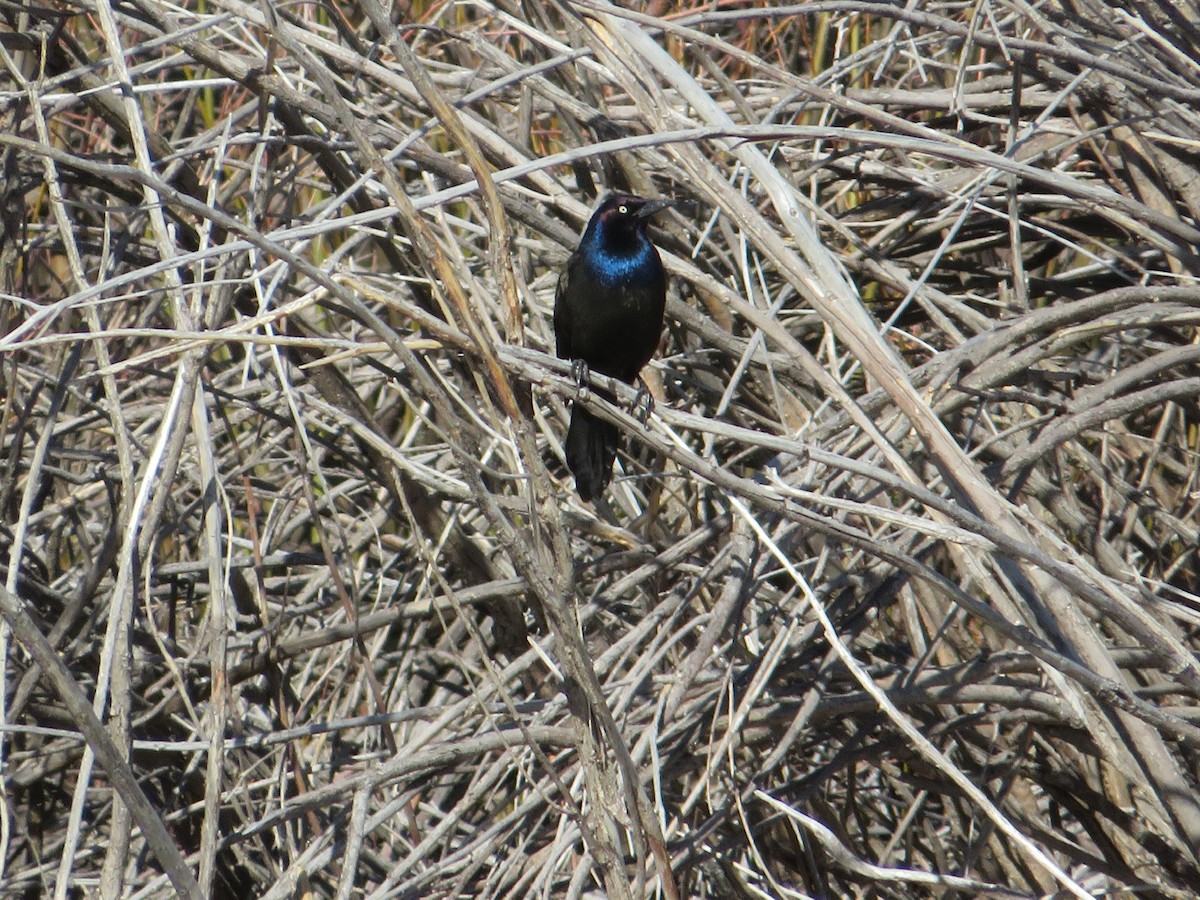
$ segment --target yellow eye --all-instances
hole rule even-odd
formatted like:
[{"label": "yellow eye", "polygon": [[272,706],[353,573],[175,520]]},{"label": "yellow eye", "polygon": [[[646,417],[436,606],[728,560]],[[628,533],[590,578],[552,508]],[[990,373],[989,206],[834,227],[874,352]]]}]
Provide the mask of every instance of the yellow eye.
[{"label": "yellow eye", "polygon": [[629,209],[628,206],[624,204],[618,207],[618,212],[624,215],[629,213]]}]

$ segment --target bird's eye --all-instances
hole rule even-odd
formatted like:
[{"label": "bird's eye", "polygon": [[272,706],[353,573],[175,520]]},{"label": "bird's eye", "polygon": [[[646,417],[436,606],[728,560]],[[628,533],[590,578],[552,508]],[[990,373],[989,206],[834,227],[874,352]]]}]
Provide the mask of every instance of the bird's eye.
[{"label": "bird's eye", "polygon": [[629,214],[629,207],[623,204],[618,207],[618,212],[623,215]]}]

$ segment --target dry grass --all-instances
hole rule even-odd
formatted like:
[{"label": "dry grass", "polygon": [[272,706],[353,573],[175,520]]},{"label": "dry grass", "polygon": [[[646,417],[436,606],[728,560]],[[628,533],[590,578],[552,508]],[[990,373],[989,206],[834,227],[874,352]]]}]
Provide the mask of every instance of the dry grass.
[{"label": "dry grass", "polygon": [[[432,897],[741,897],[1194,896],[1200,891],[1198,469],[1200,445],[1200,14],[1194,4],[816,2],[788,9],[648,3],[626,13],[602,1],[357,4],[48,2],[0,5],[0,279],[0,562],[4,660],[0,888],[5,896]],[[612,187],[688,201],[655,232],[672,274],[668,334],[648,375],[659,400],[648,426],[578,390],[552,351],[553,282],[598,193]],[[570,400],[621,422],[628,446],[606,503],[580,505],[560,458]]]}]

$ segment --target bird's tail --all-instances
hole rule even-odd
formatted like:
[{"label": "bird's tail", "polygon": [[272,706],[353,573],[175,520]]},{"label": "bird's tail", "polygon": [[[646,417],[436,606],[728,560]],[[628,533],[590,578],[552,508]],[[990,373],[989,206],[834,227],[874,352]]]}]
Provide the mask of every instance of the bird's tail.
[{"label": "bird's tail", "polygon": [[616,426],[595,416],[576,403],[572,408],[569,427],[565,443],[565,454],[568,467],[574,475],[579,496],[585,501],[590,501],[599,495],[610,482],[618,446],[619,431]]}]

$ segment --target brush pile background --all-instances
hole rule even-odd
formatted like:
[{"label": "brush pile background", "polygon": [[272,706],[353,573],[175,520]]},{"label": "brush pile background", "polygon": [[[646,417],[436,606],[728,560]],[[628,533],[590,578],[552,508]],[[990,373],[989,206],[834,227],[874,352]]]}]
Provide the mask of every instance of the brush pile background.
[{"label": "brush pile background", "polygon": [[[1200,446],[1200,15],[1193,4],[820,2],[767,10],[750,4],[412,3],[71,2],[0,5],[0,570],[5,613],[0,845],[5,896],[169,896],[175,888],[223,897],[810,897],[1085,896],[1106,890],[1180,898],[1200,892],[1198,469]],[[598,194],[613,187],[686,201],[654,228],[671,274],[669,326],[649,379],[659,400],[647,428],[607,405],[631,436],[605,503],[580,505],[560,458],[568,404],[579,392],[551,346],[554,281]],[[93,757],[30,628],[44,634],[166,828],[156,841]]]}]

